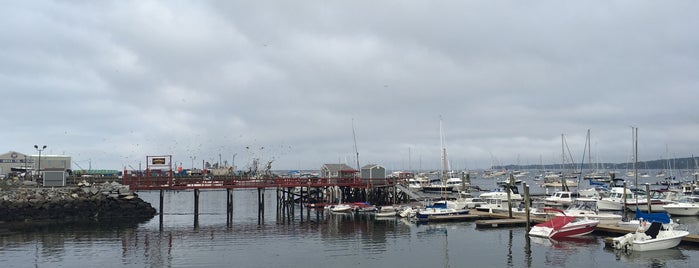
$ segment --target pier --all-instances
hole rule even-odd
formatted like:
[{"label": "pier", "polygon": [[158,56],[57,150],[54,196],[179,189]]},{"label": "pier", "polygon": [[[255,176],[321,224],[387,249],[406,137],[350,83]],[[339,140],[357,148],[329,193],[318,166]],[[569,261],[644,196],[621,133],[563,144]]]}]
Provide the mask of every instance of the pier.
[{"label": "pier", "polygon": [[380,179],[361,178],[353,176],[347,176],[336,178],[302,178],[280,177],[269,174],[254,176],[174,176],[170,167],[166,166],[164,170],[146,168],[145,172],[131,173],[125,170],[122,179],[122,184],[127,185],[131,191],[160,191],[160,210],[159,216],[161,229],[163,224],[164,191],[192,191],[194,195],[194,225],[198,227],[199,205],[199,198],[201,190],[227,190],[227,221],[229,225],[233,223],[233,189],[257,189],[258,195],[258,219],[261,223],[264,218],[264,194],[267,189],[276,189],[277,209],[281,215],[291,217],[294,212],[293,205],[297,203],[306,208],[309,215],[311,209],[322,208],[327,204],[331,204],[355,202],[369,202],[376,205],[394,204],[401,202],[409,202],[412,198],[409,192],[397,189],[398,183],[396,178]]}]

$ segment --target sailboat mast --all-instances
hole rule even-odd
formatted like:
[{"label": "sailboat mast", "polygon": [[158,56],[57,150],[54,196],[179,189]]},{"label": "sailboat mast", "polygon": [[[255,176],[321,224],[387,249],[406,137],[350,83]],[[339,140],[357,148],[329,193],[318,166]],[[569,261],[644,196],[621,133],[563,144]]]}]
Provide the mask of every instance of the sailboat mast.
[{"label": "sailboat mast", "polygon": [[360,166],[359,163],[359,155],[357,147],[356,138],[355,130],[354,125],[354,121],[352,118],[352,128],[354,144],[354,148],[356,155],[356,160],[357,170],[361,172]]}]

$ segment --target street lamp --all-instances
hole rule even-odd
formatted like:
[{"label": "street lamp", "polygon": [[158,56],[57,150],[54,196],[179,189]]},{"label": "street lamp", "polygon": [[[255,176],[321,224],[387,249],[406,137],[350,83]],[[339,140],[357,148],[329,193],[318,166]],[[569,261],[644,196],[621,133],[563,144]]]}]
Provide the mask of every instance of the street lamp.
[{"label": "street lamp", "polygon": [[194,168],[193,163],[194,165],[194,161],[196,158],[196,156],[191,156],[189,157],[191,160],[192,165],[191,163],[191,169],[193,170]]},{"label": "street lamp", "polygon": [[38,145],[34,145],[34,148],[38,151],[39,155],[38,162],[38,167],[37,171],[39,172],[38,177],[42,176],[41,175],[40,170],[41,172],[41,152],[48,147],[45,145],[43,145],[41,149],[40,149]]}]

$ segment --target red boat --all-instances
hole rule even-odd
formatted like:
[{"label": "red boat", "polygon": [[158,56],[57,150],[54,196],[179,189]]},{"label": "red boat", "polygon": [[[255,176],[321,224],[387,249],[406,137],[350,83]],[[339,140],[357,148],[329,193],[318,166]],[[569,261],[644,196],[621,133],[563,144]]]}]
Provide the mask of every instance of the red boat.
[{"label": "red boat", "polygon": [[566,216],[563,210],[552,208],[545,208],[545,211],[555,211],[560,213],[564,216],[557,216],[545,222],[535,225],[529,232],[529,236],[552,238],[573,237],[585,235],[591,233],[600,222],[597,220],[592,220],[585,218],[581,219],[571,216]]}]

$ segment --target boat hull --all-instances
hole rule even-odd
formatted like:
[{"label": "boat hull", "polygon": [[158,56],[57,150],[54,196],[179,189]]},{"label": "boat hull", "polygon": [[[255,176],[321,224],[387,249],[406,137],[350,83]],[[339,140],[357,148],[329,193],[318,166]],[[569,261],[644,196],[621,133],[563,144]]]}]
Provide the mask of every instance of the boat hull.
[{"label": "boat hull", "polygon": [[661,250],[666,249],[673,248],[679,245],[682,240],[682,238],[689,234],[688,232],[684,231],[674,231],[683,234],[678,234],[671,237],[651,239],[643,241],[636,240],[632,242],[632,250],[637,251],[644,251]]},{"label": "boat hull", "polygon": [[528,235],[538,237],[545,237],[554,239],[568,237],[575,237],[589,234],[593,232],[599,223],[598,221],[590,220],[585,220],[583,221],[573,222],[566,225],[561,228],[556,230],[556,229],[544,226],[533,226]]},{"label": "boat hull", "polygon": [[666,205],[664,208],[666,212],[672,215],[679,216],[692,216],[699,215],[699,206],[679,206]]}]

